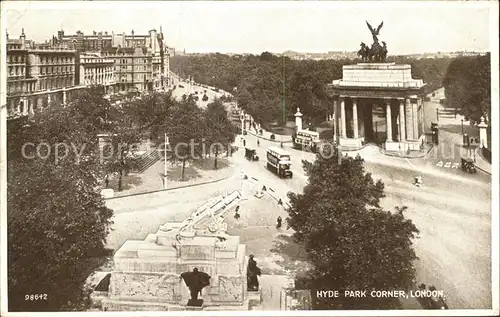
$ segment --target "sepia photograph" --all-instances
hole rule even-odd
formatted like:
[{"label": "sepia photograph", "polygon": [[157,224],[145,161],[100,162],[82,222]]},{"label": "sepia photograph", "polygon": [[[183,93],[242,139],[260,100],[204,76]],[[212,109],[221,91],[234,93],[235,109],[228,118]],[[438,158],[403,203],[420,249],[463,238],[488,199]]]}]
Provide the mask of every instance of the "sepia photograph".
[{"label": "sepia photograph", "polygon": [[6,1],[1,2],[0,35],[0,304],[2,316],[222,316],[292,316],[482,316],[499,315],[499,127],[499,2],[491,1]]}]

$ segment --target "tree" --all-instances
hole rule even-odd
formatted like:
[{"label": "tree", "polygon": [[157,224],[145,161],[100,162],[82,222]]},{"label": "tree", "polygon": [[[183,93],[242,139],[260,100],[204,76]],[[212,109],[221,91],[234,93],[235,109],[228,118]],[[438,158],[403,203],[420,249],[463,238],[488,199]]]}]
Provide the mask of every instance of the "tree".
[{"label": "tree", "polygon": [[165,129],[167,132],[169,138],[170,146],[173,150],[171,159],[175,161],[177,160],[182,162],[182,166],[181,179],[184,180],[185,166],[186,161],[194,159],[202,154],[202,147],[195,144],[203,141],[205,129],[202,110],[197,106],[193,99],[190,97],[188,98],[183,98],[181,102],[176,102],[169,115],[168,119],[165,123]]},{"label": "tree", "polygon": [[[83,288],[84,282],[93,269],[92,257],[103,255],[106,238],[111,224],[112,210],[106,208],[103,200],[97,189],[103,172],[99,161],[97,131],[106,123],[97,119],[102,117],[98,96],[84,92],[79,99],[65,107],[53,105],[27,122],[22,123],[20,130],[10,129],[8,136],[9,149],[7,198],[8,214],[8,275],[9,311],[29,310],[33,311],[84,310],[88,304],[88,292]],[[25,300],[25,294],[47,294],[47,300]],[[46,145],[40,147],[38,156],[35,148],[44,141]],[[24,155],[18,155],[29,141],[33,144],[24,148]]]},{"label": "tree", "polygon": [[109,134],[110,142],[103,147],[102,152],[102,159],[107,174],[117,173],[119,178],[118,181],[118,191],[122,191],[123,176],[128,174],[128,172],[138,166],[138,161],[134,154],[136,147],[141,141],[141,133],[140,128],[136,127],[134,119],[127,110],[127,106],[115,109],[114,115],[116,119],[114,121]]},{"label": "tree", "polygon": [[140,134],[150,131],[150,140],[155,140],[158,136],[161,128],[168,116],[169,110],[174,105],[174,100],[170,92],[165,93],[154,93],[143,96],[139,99],[128,102],[126,102],[123,106],[126,116],[130,116],[135,126]]},{"label": "tree", "polygon": [[217,169],[217,159],[219,151],[225,145],[227,145],[227,151],[229,151],[229,144],[233,142],[235,138],[234,130],[228,116],[228,114],[221,100],[217,99],[208,105],[204,113],[205,117],[206,134],[205,136],[211,149],[213,145],[215,152],[214,169]]},{"label": "tree", "polygon": [[[415,273],[412,262],[417,258],[412,247],[412,240],[418,232],[417,228],[400,213],[393,214],[382,209],[379,204],[380,199],[384,197],[383,184],[380,180],[375,183],[370,174],[364,172],[363,161],[359,156],[355,158],[344,157],[338,162],[338,150],[335,148],[332,158],[326,158],[319,155],[314,163],[304,162],[304,168],[307,173],[309,181],[302,194],[289,193],[291,207],[287,210],[289,214],[288,225],[295,230],[294,239],[299,243],[303,244],[308,253],[308,257],[314,268],[308,273],[310,285],[313,289],[368,290],[409,289],[412,285]],[[346,298],[341,303],[343,308],[360,309],[389,308],[396,304],[389,299],[374,299],[370,298],[350,299]],[[316,308],[332,309],[331,305]]]},{"label": "tree", "polygon": [[446,97],[448,104],[456,109],[460,109],[460,113],[470,120],[474,123],[479,122],[481,117],[484,116],[488,119],[491,118],[491,75],[490,54],[485,56],[469,57],[461,57],[454,60],[450,63],[443,81]]}]

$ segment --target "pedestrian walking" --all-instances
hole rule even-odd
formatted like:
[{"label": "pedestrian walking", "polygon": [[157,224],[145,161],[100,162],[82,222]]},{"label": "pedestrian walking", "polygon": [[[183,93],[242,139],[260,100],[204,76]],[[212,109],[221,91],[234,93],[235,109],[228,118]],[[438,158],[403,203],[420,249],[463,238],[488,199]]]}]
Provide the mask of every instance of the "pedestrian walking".
[{"label": "pedestrian walking", "polygon": [[236,210],[235,213],[234,218],[237,220],[239,220],[240,216],[239,212]]},{"label": "pedestrian walking", "polygon": [[277,223],[276,228],[279,229],[281,228],[282,224],[282,220],[281,216],[278,216],[277,221]]},{"label": "pedestrian walking", "polygon": [[283,142],[280,142],[280,145],[282,149],[283,147]]},{"label": "pedestrian walking", "polygon": [[246,141],[247,140],[243,139],[243,144],[244,148],[246,145]]},{"label": "pedestrian walking", "polygon": [[257,146],[260,146],[260,142],[258,138],[257,141]]}]

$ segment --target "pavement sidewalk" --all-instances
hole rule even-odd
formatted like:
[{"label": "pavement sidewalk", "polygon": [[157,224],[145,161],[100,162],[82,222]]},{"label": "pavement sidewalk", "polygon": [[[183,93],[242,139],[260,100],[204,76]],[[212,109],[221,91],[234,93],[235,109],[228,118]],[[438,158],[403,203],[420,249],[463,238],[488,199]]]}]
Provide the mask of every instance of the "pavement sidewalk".
[{"label": "pavement sidewalk", "polygon": [[[464,116],[457,114],[455,117],[455,110],[452,108],[447,108],[440,104],[435,104],[439,112],[439,141],[452,145],[460,147],[464,147],[464,141],[462,132],[468,136],[468,138],[472,138],[479,139],[479,130],[476,126],[471,125],[470,121],[466,121]],[[474,158],[476,167],[491,175],[491,163],[486,160],[482,155],[480,146],[475,143],[469,141],[470,146],[475,152]]]},{"label": "pavement sidewalk", "polygon": [[[226,157],[219,157],[217,170],[213,169],[213,158],[209,159],[200,160],[200,162],[186,163],[185,172],[183,181],[180,179],[182,166],[178,164],[167,163],[167,188],[171,189],[183,187],[216,180],[231,176],[234,172],[232,165]],[[164,172],[164,164],[162,158],[142,173],[131,173],[123,178],[122,186],[123,190],[118,193],[117,188],[118,178],[109,181],[109,188],[115,189],[114,197],[120,197],[143,193],[158,191],[164,189],[163,181],[161,176]]]},{"label": "pavement sidewalk", "polygon": [[[292,142],[292,136],[288,135],[283,135],[275,134],[275,139],[273,140],[271,139],[271,135],[272,133],[263,129],[262,128],[263,132],[261,136],[252,126],[251,129],[247,131],[247,136],[249,136],[256,137],[260,139],[264,139],[275,142],[279,143],[280,142],[288,143]],[[245,138],[245,136],[242,137]]]}]

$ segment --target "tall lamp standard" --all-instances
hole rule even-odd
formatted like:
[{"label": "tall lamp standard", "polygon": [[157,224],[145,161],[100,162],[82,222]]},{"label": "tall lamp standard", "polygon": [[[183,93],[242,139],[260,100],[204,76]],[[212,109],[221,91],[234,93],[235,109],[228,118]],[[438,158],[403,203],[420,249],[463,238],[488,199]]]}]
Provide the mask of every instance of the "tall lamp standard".
[{"label": "tall lamp standard", "polygon": [[463,119],[463,117],[461,120],[461,126],[462,136],[464,133]]},{"label": "tall lamp standard", "polygon": [[169,139],[166,133],[165,132],[164,149],[164,185],[164,189],[167,189],[167,147],[169,144]]},{"label": "tall lamp standard", "polygon": [[241,125],[241,137],[243,137],[244,125],[245,116],[244,111],[241,111],[240,115]]},{"label": "tall lamp standard", "polygon": [[470,139],[471,138],[467,137],[467,144],[468,152],[468,156],[470,156]]}]

